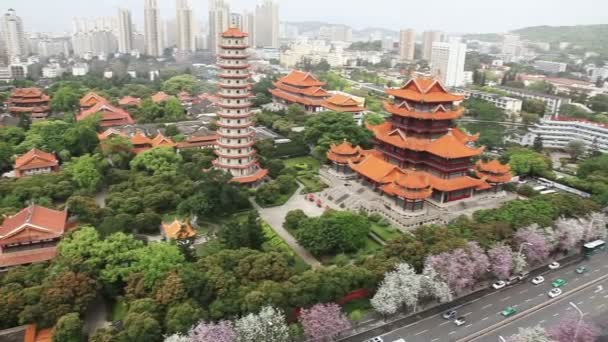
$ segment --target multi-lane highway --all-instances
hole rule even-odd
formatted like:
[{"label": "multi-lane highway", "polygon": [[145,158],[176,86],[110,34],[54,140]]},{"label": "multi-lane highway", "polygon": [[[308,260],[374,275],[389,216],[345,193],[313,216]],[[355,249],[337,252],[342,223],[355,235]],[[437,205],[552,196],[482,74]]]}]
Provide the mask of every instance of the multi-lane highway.
[{"label": "multi-lane highway", "polygon": [[[556,270],[544,272],[545,283],[537,285],[531,284],[530,279],[488,294],[471,302],[454,308],[458,312],[458,316],[465,317],[467,323],[457,327],[453,321],[448,321],[437,315],[423,319],[382,335],[385,342],[391,342],[401,338],[408,342],[481,341],[499,341],[499,335],[506,337],[517,332],[518,328],[539,325],[549,327],[566,314],[576,314],[568,303],[572,300],[591,319],[605,320],[608,315],[608,255],[604,253],[582,262],[568,265]],[[562,288],[563,293],[555,298],[549,298],[548,291],[552,288],[551,282],[558,278],[566,280],[567,284]],[[515,307],[519,312],[507,319],[499,313],[508,306]],[[576,274],[575,268],[584,264],[589,270],[583,274]]]}]

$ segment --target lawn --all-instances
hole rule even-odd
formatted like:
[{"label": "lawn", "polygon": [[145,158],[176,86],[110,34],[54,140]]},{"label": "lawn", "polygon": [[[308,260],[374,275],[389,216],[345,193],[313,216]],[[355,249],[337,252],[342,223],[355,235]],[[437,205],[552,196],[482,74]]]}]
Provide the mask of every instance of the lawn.
[{"label": "lawn", "polygon": [[111,320],[112,322],[117,321],[123,320],[126,314],[127,308],[125,301],[124,301],[120,299],[116,302],[115,302],[113,306],[112,305]]},{"label": "lawn", "polygon": [[297,178],[298,181],[303,184],[305,188],[302,191],[303,194],[313,193],[320,192],[329,186],[321,181],[319,177],[311,172],[307,172],[306,174],[300,175]]},{"label": "lawn", "polygon": [[299,171],[311,171],[318,172],[320,165],[319,161],[312,157],[308,156],[306,157],[301,157],[291,158],[283,160],[284,164],[289,167],[292,167]]},{"label": "lawn", "polygon": [[266,251],[275,251],[284,253],[288,255],[294,259],[294,267],[298,272],[302,272],[307,270],[311,267],[303,261],[289,246],[265,221],[262,224],[263,231],[267,241],[264,243],[263,248]]},{"label": "lawn", "polygon": [[395,228],[391,226],[385,226],[377,224],[373,224],[371,228],[371,231],[381,239],[384,241],[388,241],[398,237],[401,235],[401,232]]}]

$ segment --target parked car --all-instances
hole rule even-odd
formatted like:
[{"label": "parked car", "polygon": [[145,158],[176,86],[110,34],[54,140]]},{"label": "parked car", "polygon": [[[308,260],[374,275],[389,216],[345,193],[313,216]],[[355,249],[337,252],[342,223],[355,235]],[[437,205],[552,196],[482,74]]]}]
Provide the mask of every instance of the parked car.
[{"label": "parked car", "polygon": [[493,282],[492,287],[495,289],[499,289],[503,288],[508,284],[504,281],[498,281],[494,283]]},{"label": "parked car", "polygon": [[549,297],[554,298],[562,294],[562,290],[559,288],[552,288],[548,293]]},{"label": "parked car", "polygon": [[561,265],[557,262],[553,262],[548,265],[549,269],[554,270],[559,268],[560,266]]},{"label": "parked car", "polygon": [[502,316],[507,317],[514,315],[516,312],[517,314],[517,309],[513,307],[506,307],[501,313]]},{"label": "parked car", "polygon": [[464,325],[466,322],[466,321],[465,317],[459,317],[454,320],[454,323],[458,326]]},{"label": "parked car", "polygon": [[581,274],[585,273],[587,270],[588,269],[584,266],[581,266],[577,267],[575,271],[577,272],[575,273]]},{"label": "parked car", "polygon": [[457,311],[455,310],[450,310],[443,313],[442,316],[444,319],[451,320],[455,318],[457,314]]},{"label": "parked car", "polygon": [[364,342],[384,342],[383,338],[378,336],[379,337],[375,337],[370,339]]},{"label": "parked car", "polygon": [[536,276],[538,277],[534,277],[531,282],[535,285],[537,285],[543,283],[545,279],[544,278],[543,276]]},{"label": "parked car", "polygon": [[529,275],[529,273],[527,272],[523,272],[517,275],[517,276],[519,280],[521,280],[526,279]]},{"label": "parked car", "polygon": [[555,280],[551,283],[554,288],[559,288],[567,284],[567,282],[563,279],[560,278]]},{"label": "parked car", "polygon": [[520,281],[522,278],[519,277],[521,276],[513,276],[508,279],[507,279],[506,283],[507,285],[511,285],[516,283]]}]

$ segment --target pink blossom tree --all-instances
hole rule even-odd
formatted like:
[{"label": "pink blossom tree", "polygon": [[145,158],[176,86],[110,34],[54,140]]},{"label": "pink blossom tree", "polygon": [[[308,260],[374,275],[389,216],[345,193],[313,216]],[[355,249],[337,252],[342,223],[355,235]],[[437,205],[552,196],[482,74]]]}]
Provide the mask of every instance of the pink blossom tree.
[{"label": "pink blossom tree", "polygon": [[515,246],[520,249],[523,243],[524,246],[522,251],[526,258],[529,264],[540,263],[546,261],[549,255],[549,250],[546,239],[541,233],[537,225],[533,225],[522,229],[521,229],[515,233],[514,238]]},{"label": "pink blossom tree", "polygon": [[549,336],[548,338],[546,331],[540,326],[534,326],[536,327],[522,328],[518,328],[518,333],[508,337],[507,341],[510,342],[554,342]]},{"label": "pink blossom tree", "polygon": [[499,279],[506,279],[510,276],[513,269],[514,268],[513,253],[510,247],[504,244],[500,243],[495,245],[490,249],[488,251],[488,255],[490,262],[490,268],[492,273]]},{"label": "pink blossom tree", "polygon": [[315,305],[309,309],[303,309],[299,318],[300,323],[301,323],[306,336],[313,341],[330,341],[342,331],[350,328],[351,326],[350,322],[342,312],[340,307],[334,303],[329,303],[325,304],[319,304]]},{"label": "pink blossom tree", "polygon": [[[598,338],[600,331],[596,326],[583,320],[579,323],[579,317],[570,315],[561,320],[558,325],[548,329],[548,335],[557,342],[594,342]],[[577,324],[578,325],[578,331],[577,332]]]},{"label": "pink blossom tree", "polygon": [[223,342],[236,342],[237,336],[232,322],[228,321],[221,321],[217,323],[202,321],[191,329],[188,336],[190,341],[195,342],[206,342],[210,341]]},{"label": "pink blossom tree", "polygon": [[469,255],[462,249],[457,249],[451,252],[446,252],[431,256],[428,256],[425,261],[425,266],[434,269],[440,279],[447,284],[451,291],[457,294],[474,284],[476,270],[472,267]]},{"label": "pink blossom tree", "polygon": [[608,223],[608,218],[605,214],[596,212],[591,214],[587,217],[581,220],[581,223],[585,230],[583,238],[584,240],[589,241],[597,239],[604,239],[608,236],[608,232],[606,226]]},{"label": "pink blossom tree", "polygon": [[563,251],[569,251],[578,246],[579,243],[583,240],[585,233],[585,228],[581,220],[572,218],[573,219],[559,218],[555,223],[556,249]]},{"label": "pink blossom tree", "polygon": [[487,273],[490,266],[489,259],[484,249],[479,246],[477,242],[467,242],[467,251],[469,256],[470,262],[473,268],[475,278],[481,277]]}]

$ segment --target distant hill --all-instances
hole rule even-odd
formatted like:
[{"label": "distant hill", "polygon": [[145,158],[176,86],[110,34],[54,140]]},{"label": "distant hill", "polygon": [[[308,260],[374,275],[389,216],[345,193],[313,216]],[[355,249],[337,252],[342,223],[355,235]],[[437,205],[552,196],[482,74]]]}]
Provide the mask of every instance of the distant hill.
[{"label": "distant hill", "polygon": [[599,25],[558,26],[538,26],[519,29],[512,32],[520,35],[523,39],[527,39],[533,41],[540,41],[552,43],[567,42],[583,47],[585,50],[598,52],[607,57],[608,57],[608,24],[603,24]]},{"label": "distant hill", "polygon": [[[299,32],[304,32],[317,31],[323,26],[338,26],[342,24],[334,24],[325,22],[317,21],[305,21],[303,22],[286,22],[286,24],[292,25],[297,27]],[[382,36],[394,36],[399,33],[396,31],[383,28],[363,28],[365,29],[357,30],[353,29],[353,34],[361,36],[368,35],[372,33],[377,31],[381,32]]]},{"label": "distant hill", "polygon": [[462,37],[468,40],[477,40],[485,42],[500,42],[504,41],[502,35],[495,33],[480,33],[476,34],[466,34]]}]

